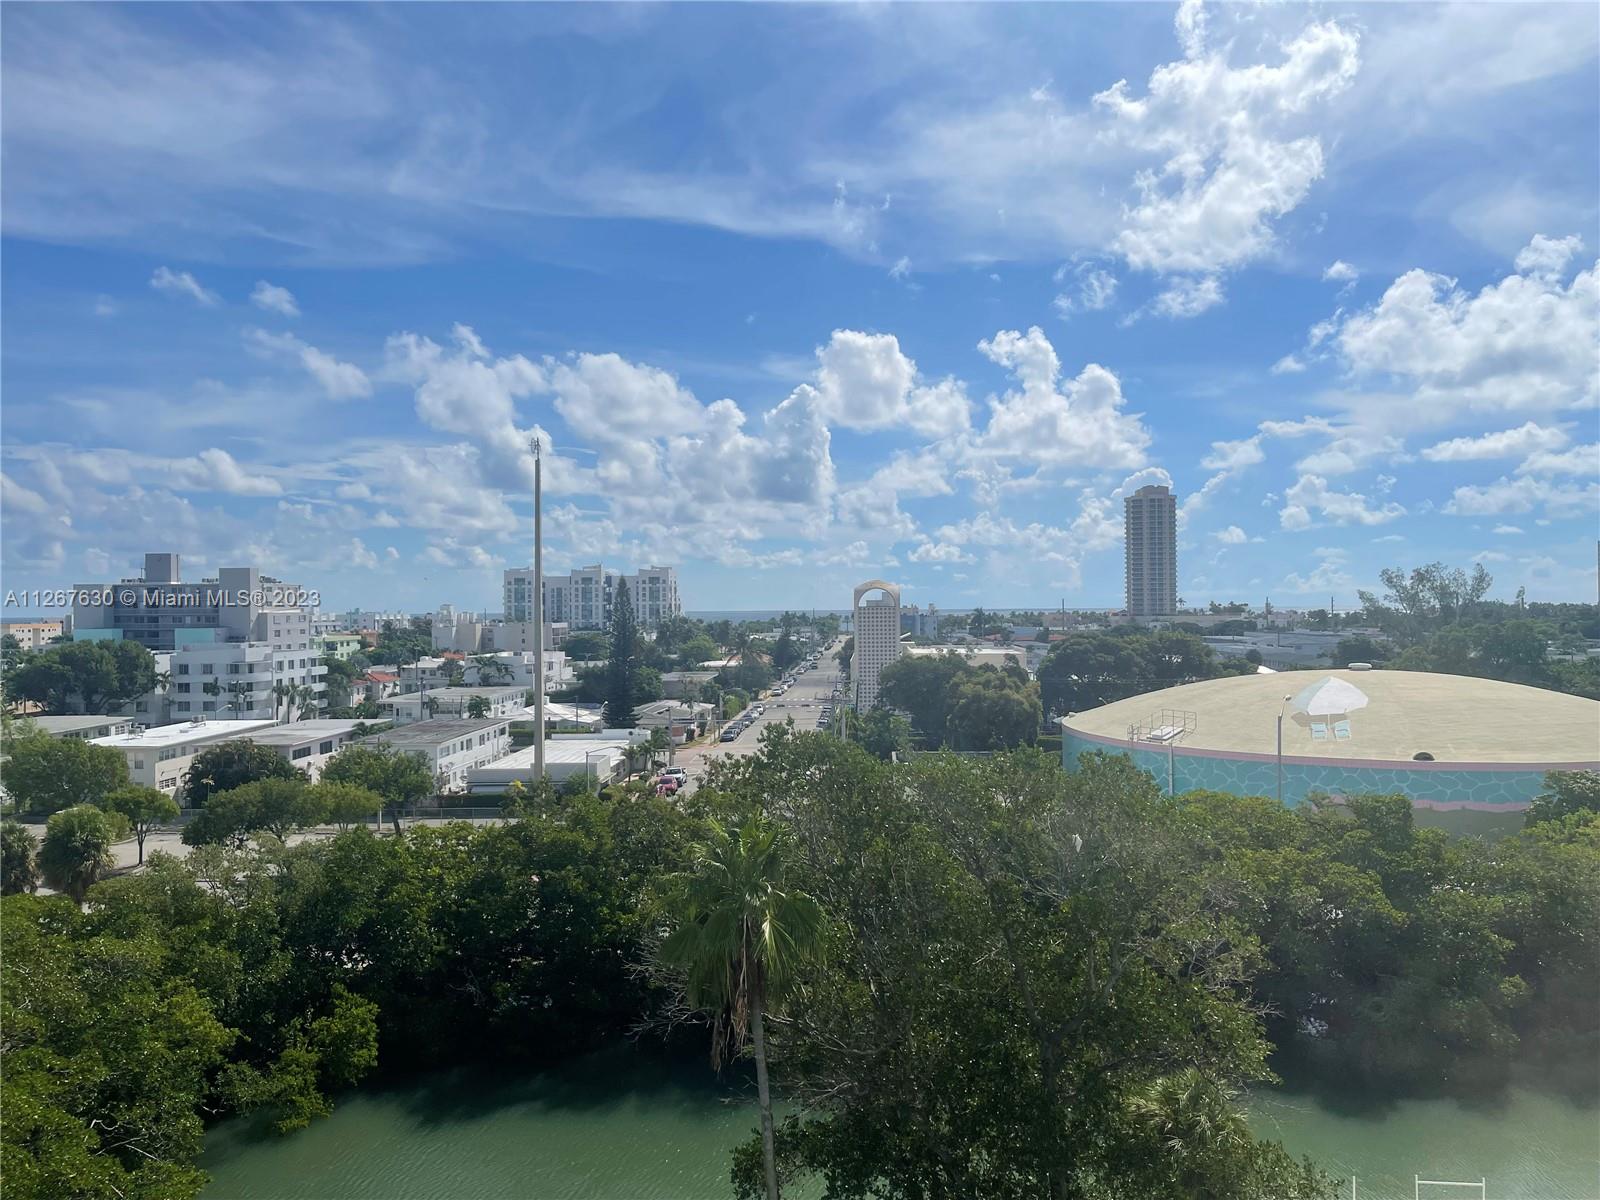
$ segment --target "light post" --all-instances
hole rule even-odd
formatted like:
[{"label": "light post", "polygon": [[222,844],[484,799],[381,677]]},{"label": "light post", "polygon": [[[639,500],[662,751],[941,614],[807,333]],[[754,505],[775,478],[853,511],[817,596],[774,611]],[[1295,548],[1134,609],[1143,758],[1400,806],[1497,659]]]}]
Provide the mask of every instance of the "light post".
[{"label": "light post", "polygon": [[542,780],[545,775],[545,670],[543,622],[542,527],[542,472],[541,449],[538,437],[534,436],[529,442],[534,461],[534,545],[533,618],[535,626],[536,655],[535,716],[536,731],[535,752],[535,776]]},{"label": "light post", "polygon": [[1277,779],[1277,799],[1281,808],[1283,802],[1283,724],[1285,709],[1288,703],[1292,700],[1292,696],[1284,696],[1277,719],[1276,759]]}]

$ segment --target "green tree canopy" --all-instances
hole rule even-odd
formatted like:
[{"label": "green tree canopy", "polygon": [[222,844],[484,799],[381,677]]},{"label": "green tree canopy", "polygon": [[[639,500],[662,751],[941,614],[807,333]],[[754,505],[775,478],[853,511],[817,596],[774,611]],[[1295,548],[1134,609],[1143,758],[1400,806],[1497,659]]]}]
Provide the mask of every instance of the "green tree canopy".
[{"label": "green tree canopy", "polygon": [[235,1039],[193,984],[170,973],[168,950],[155,930],[107,931],[102,917],[81,915],[59,897],[16,897],[0,905],[0,925],[6,950],[6,986],[0,990],[0,1019],[7,1031],[4,1122],[0,1124],[0,1161],[8,1197],[37,1200],[71,1197],[98,1200],[187,1200],[197,1195],[206,1177],[194,1164],[203,1140],[202,1106],[210,1093],[210,1079]]},{"label": "green tree canopy", "polygon": [[608,659],[611,653],[611,640],[605,632],[588,630],[570,633],[562,647],[569,659],[576,661],[588,661],[599,662]]},{"label": "green tree canopy", "polygon": [[1020,682],[1013,676],[988,665],[969,669],[955,680],[950,694],[946,736],[951,746],[957,749],[987,751],[1006,749],[1035,742],[1038,738],[1042,714],[1037,686],[1024,677]]},{"label": "green tree canopy", "polygon": [[639,703],[638,671],[640,667],[639,635],[630,588],[619,588],[613,603],[610,633],[610,656],[606,666],[604,710],[607,727],[614,728],[632,728],[636,723],[635,710]]},{"label": "green tree canopy", "polygon": [[1211,648],[1199,638],[1188,633],[1131,631],[1115,633],[1075,633],[1054,645],[1037,671],[1042,703],[1047,712],[1058,715],[1084,710],[1141,693],[1254,669],[1240,659],[1233,663],[1219,662]]},{"label": "green tree canopy", "polygon": [[38,863],[43,882],[81,905],[89,889],[113,866],[112,847],[119,829],[106,813],[93,805],[83,804],[54,813],[47,822],[46,833],[38,855]]},{"label": "green tree canopy", "polygon": [[428,764],[421,755],[398,751],[386,743],[369,741],[361,744],[348,744],[323,766],[320,778],[323,784],[349,784],[374,792],[382,798],[391,820],[398,829],[400,807],[423,801],[434,793],[435,781]]},{"label": "green tree canopy", "polygon": [[113,712],[156,687],[155,659],[149,650],[136,641],[135,640],[70,642],[52,645],[7,661],[3,685],[9,698],[35,701],[52,714]]},{"label": "green tree canopy", "polygon": [[771,662],[774,669],[781,674],[803,659],[804,653],[797,640],[788,629],[785,629],[773,645],[771,653]]},{"label": "green tree canopy", "polygon": [[23,824],[10,819],[0,822],[0,894],[9,895],[34,892],[38,884],[37,845],[34,836]]},{"label": "green tree canopy", "polygon": [[[814,897],[830,918],[826,954],[801,968],[798,1000],[767,1032],[774,1073],[803,1108],[780,1128],[776,1147],[786,1177],[817,1176],[836,1197],[1008,1196],[1223,1195],[1269,1200],[1321,1196],[1323,1181],[1230,1118],[1214,1137],[1148,1103],[1174,1077],[1194,1067],[1218,1087],[1222,1112],[1238,1116],[1228,1091],[1267,1076],[1267,1043],[1242,994],[1261,945],[1240,922],[1226,887],[1197,872],[1192,836],[1171,821],[1153,781],[1123,761],[1092,762],[1072,777],[1036,751],[976,759],[938,755],[891,767],[835,740],[779,730],[764,737],[760,755],[719,765],[706,788],[784,818],[794,833],[789,885]],[[739,1195],[757,1197],[763,1180],[754,1143],[735,1162]],[[1204,1176],[1192,1192],[1177,1185],[1184,1171]]]},{"label": "green tree canopy", "polygon": [[181,812],[176,800],[157,789],[143,786],[129,785],[114,790],[106,795],[103,805],[107,810],[119,813],[127,820],[138,847],[138,863],[143,864],[145,842],[148,835],[161,825],[175,821]]},{"label": "green tree canopy", "polygon": [[711,638],[703,634],[699,634],[682,642],[678,649],[677,654],[679,669],[692,670],[698,669],[701,663],[715,661],[720,657],[720,648]]},{"label": "green tree canopy", "polygon": [[1571,772],[1549,772],[1544,777],[1545,789],[1533,802],[1526,816],[1526,825],[1531,826],[1550,821],[1558,821],[1574,813],[1600,813],[1600,772],[1575,771]]},{"label": "green tree canopy", "polygon": [[972,669],[965,659],[954,653],[944,653],[937,655],[903,655],[882,668],[879,674],[878,702],[882,705],[906,712],[916,730],[933,746],[939,746],[949,734],[949,716],[955,697],[955,683]]},{"label": "green tree canopy", "polygon": [[283,841],[294,831],[314,825],[326,818],[322,793],[306,785],[303,779],[264,779],[213,795],[203,810],[183,828],[182,839],[187,845],[227,844],[242,848],[252,833],[267,832]]},{"label": "green tree canopy", "polygon": [[332,822],[342,831],[377,817],[384,805],[383,797],[371,789],[351,783],[321,781],[308,789],[314,802],[323,815],[322,819]]},{"label": "green tree canopy", "polygon": [[47,814],[80,804],[101,804],[108,792],[125,785],[129,778],[126,757],[118,750],[75,738],[55,738],[35,729],[10,738],[5,745],[7,759],[4,769],[5,788],[19,812]]},{"label": "green tree canopy", "polygon": [[907,719],[879,705],[852,719],[849,728],[850,737],[869,753],[882,760],[892,760],[897,754],[902,756],[910,749],[911,727]]},{"label": "green tree canopy", "polygon": [[304,781],[304,775],[283,756],[272,749],[247,740],[234,740],[209,746],[194,757],[184,779],[183,800],[190,807],[203,807],[213,795],[251,783],[269,779]]}]

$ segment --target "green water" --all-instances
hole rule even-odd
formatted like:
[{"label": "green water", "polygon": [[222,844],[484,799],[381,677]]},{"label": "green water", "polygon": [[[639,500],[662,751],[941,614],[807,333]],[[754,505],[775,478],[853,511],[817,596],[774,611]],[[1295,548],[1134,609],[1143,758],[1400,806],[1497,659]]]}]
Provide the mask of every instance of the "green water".
[{"label": "green water", "polygon": [[[632,1052],[613,1052],[540,1077],[508,1080],[473,1070],[435,1076],[404,1089],[367,1091],[344,1098],[331,1117],[285,1139],[271,1135],[256,1121],[225,1122],[210,1134],[202,1167],[214,1176],[203,1200],[712,1200],[729,1195],[728,1152],[755,1130],[756,1116],[745,1086],[717,1082],[692,1064],[670,1063]],[[1306,1096],[1277,1091],[1257,1095],[1251,1119],[1261,1135],[1275,1137],[1346,1181],[1355,1173],[1361,1200],[1410,1200],[1414,1172],[1433,1179],[1488,1179],[1490,1200],[1597,1200],[1600,1196],[1600,1127],[1596,1110],[1531,1091],[1513,1090],[1499,1104],[1475,1109],[1450,1101],[1406,1101],[1355,1114],[1337,1113]],[[1425,1196],[1476,1195],[1457,1189],[1437,1189]]]}]

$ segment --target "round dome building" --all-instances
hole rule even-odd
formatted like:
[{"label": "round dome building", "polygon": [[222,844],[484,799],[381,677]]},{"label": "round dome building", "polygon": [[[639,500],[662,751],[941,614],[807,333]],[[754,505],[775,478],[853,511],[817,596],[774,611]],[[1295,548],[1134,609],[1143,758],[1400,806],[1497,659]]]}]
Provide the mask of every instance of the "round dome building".
[{"label": "round dome building", "polygon": [[1128,754],[1164,787],[1178,792],[1201,789],[1274,797],[1293,807],[1312,794],[1400,793],[1409,797],[1417,809],[1517,813],[1542,791],[1546,771],[1600,770],[1600,702],[1542,689],[1480,678],[1419,672],[1341,669],[1224,677],[1147,693],[1061,718],[1063,763],[1069,771],[1086,750]]}]

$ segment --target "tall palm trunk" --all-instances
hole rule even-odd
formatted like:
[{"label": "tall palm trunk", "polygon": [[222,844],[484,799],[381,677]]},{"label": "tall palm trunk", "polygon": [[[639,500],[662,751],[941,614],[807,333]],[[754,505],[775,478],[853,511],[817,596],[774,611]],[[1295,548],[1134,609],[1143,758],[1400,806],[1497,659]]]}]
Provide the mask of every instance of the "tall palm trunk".
[{"label": "tall palm trunk", "polygon": [[780,1200],[775,1159],[774,1129],[768,1078],[764,1031],[763,997],[758,987],[750,1000],[750,1022],[756,1068],[767,1200]]}]

